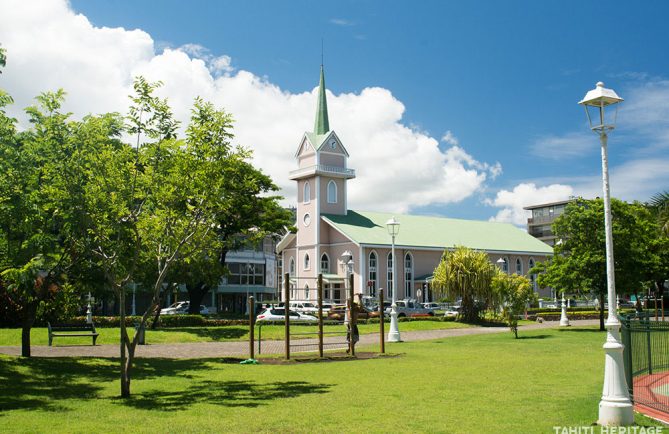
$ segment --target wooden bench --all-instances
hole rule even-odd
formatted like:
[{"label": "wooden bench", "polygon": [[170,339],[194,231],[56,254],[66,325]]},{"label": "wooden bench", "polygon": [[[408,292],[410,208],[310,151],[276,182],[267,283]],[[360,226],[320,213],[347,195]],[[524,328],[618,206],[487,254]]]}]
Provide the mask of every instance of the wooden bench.
[{"label": "wooden bench", "polygon": [[48,322],[49,346],[52,346],[53,337],[92,337],[94,347],[96,344],[96,340],[99,335],[96,331],[93,323],[89,324],[88,323],[82,324],[64,324],[52,325]]}]

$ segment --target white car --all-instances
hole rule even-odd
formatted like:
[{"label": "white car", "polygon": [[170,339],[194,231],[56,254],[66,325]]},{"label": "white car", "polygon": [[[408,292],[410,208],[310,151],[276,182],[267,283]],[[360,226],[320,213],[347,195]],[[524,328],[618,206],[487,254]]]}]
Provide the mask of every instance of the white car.
[{"label": "white car", "polygon": [[444,315],[446,317],[457,317],[459,313],[459,312],[457,309],[453,308],[449,308],[445,310]]},{"label": "white car", "polygon": [[[256,321],[265,321],[269,322],[276,321],[285,321],[285,309],[281,308],[266,308],[256,316]],[[289,311],[289,321],[308,322],[316,322],[319,320],[314,316],[310,315],[299,312],[293,311]]]},{"label": "white car", "polygon": [[310,302],[296,301],[290,301],[290,309],[297,312],[309,314],[314,314],[318,312],[318,308],[316,304]]},{"label": "white car", "polygon": [[[168,307],[160,310],[161,315],[187,314],[188,314],[189,306],[190,305],[189,301],[183,301],[174,303]],[[203,305],[200,305],[200,314],[205,315],[210,313],[207,307]]]}]

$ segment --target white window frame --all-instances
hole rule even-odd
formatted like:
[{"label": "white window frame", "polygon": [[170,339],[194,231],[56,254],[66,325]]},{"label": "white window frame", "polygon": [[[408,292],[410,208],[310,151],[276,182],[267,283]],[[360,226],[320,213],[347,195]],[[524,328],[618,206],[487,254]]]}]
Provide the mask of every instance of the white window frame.
[{"label": "white window frame", "polygon": [[506,273],[507,274],[509,274],[509,259],[508,257],[504,257],[503,260],[504,261],[502,265],[502,271]]},{"label": "white window frame", "polygon": [[[324,274],[329,273],[330,265],[330,259],[327,253],[323,253],[320,260],[320,272]],[[328,266],[324,267],[323,268],[324,261],[327,265]],[[325,262],[324,260],[325,257]]]},{"label": "white window frame", "polygon": [[[404,256],[404,267],[405,289],[405,297],[410,299],[413,295],[413,287],[414,279],[413,281],[414,271],[414,266],[413,255],[408,251]],[[409,258],[410,261],[409,266],[411,267],[407,268],[407,258]]]},{"label": "white window frame", "polygon": [[[378,258],[379,256],[376,251],[370,251],[368,258],[368,281],[374,282],[370,290],[370,296],[376,296],[376,292],[378,283]],[[374,265],[372,265],[372,254],[374,257]]]},{"label": "white window frame", "polygon": [[[336,204],[337,200],[338,190],[336,182],[334,180],[330,180],[327,185],[327,202],[332,204]],[[331,191],[331,187],[332,185],[333,189]]]},{"label": "white window frame", "polygon": [[304,268],[304,270],[310,270],[310,258],[308,253],[305,253],[303,262]]},{"label": "white window frame", "polygon": [[289,267],[289,275],[292,276],[295,274],[295,261],[294,257],[292,257],[290,258]]},{"label": "white window frame", "polygon": [[522,260],[519,258],[517,258],[516,261],[515,270],[517,275],[523,275],[523,267]]},{"label": "white window frame", "polygon": [[303,192],[303,203],[307,204],[310,203],[311,197],[310,185],[309,181],[306,181],[304,185]]}]

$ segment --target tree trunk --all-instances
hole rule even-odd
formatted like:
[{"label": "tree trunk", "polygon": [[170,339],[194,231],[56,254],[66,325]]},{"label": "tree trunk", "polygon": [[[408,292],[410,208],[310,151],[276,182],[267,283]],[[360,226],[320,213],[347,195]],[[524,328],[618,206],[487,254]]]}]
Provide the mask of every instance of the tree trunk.
[{"label": "tree trunk", "polygon": [[186,284],[187,291],[189,296],[189,314],[200,314],[200,306],[203,298],[209,291],[209,287],[203,283],[199,281],[196,285]]},{"label": "tree trunk", "polygon": [[600,323],[600,331],[605,331],[604,309],[605,303],[605,296],[603,292],[600,292],[599,296],[600,304],[600,313],[599,317]]},{"label": "tree trunk", "polygon": [[125,288],[119,288],[119,308],[120,330],[120,346],[121,384],[121,397],[126,398],[130,396],[130,381],[129,372],[127,368],[128,360],[126,354],[126,343],[127,332],[125,322]]},{"label": "tree trunk", "polygon": [[32,326],[34,325],[37,307],[36,303],[29,303],[26,307],[22,321],[22,346],[21,353],[22,357],[31,357],[31,342],[30,335]]},{"label": "tree trunk", "polygon": [[157,329],[160,316],[161,307],[162,303],[162,296],[163,296],[165,292],[161,291],[158,295],[157,305],[155,313],[151,327],[152,331]]}]

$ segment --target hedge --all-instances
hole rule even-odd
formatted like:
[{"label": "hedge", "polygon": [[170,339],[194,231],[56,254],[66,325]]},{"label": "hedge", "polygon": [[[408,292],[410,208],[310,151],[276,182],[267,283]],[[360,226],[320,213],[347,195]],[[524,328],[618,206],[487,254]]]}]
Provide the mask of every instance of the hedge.
[{"label": "hedge", "polygon": [[[246,319],[242,320],[208,318],[201,315],[161,315],[159,318],[159,326],[166,328],[184,327],[244,326],[248,326],[250,322]],[[120,327],[120,317],[116,316],[93,316],[93,321],[96,327]],[[428,321],[445,322],[455,321],[455,317],[435,316],[430,317],[404,317],[398,318],[398,322]],[[141,321],[141,316],[126,316],[125,323],[127,327],[133,327]],[[379,318],[359,319],[358,324],[379,324]],[[72,317],[69,322],[76,323],[83,323],[87,320],[85,316]],[[341,322],[328,320],[324,320],[324,325],[332,325],[341,324]],[[147,319],[147,328],[153,324],[153,315]],[[264,324],[283,325],[283,321],[275,321],[270,323],[266,322]],[[387,314],[384,319],[386,323],[390,321],[390,318]],[[292,324],[305,324],[292,322]]]}]

